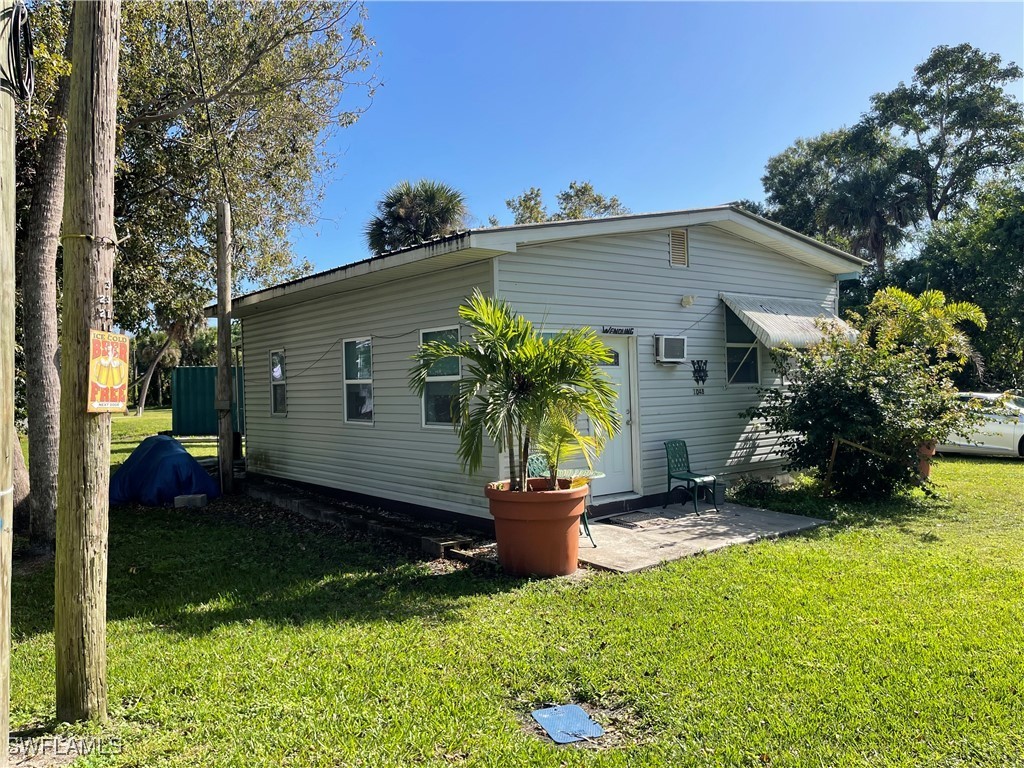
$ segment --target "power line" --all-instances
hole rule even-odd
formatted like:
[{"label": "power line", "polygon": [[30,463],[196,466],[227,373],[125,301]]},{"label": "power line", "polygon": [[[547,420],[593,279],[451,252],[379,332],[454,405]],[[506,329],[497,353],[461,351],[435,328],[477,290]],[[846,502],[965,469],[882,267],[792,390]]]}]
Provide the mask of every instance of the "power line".
[{"label": "power line", "polygon": [[196,44],[194,28],[190,12],[190,5],[189,0],[184,1],[185,12],[191,47],[196,63],[200,92],[203,101],[208,131],[211,138],[216,162],[218,166],[225,193],[228,203],[233,205],[224,167],[220,157],[219,147],[211,116],[210,103],[206,93],[202,64]]}]

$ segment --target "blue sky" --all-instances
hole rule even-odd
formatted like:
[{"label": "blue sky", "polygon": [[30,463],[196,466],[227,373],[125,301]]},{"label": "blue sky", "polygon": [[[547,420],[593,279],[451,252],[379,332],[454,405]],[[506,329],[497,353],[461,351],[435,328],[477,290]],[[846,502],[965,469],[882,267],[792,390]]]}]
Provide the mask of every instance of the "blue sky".
[{"label": "blue sky", "polygon": [[590,180],[600,192],[617,195],[634,213],[704,206],[745,198],[762,199],[760,178],[766,160],[800,138],[855,122],[867,107],[869,96],[909,78],[935,45],[966,42],[1024,64],[1024,3],[370,3],[367,31],[376,39],[381,86],[371,107],[356,125],[340,132],[328,146],[338,165],[326,179],[326,194],[317,225],[293,232],[296,252],[321,270],[367,257],[361,231],[383,191],[403,178],[443,180],[464,192],[477,225],[485,226],[489,214],[512,223],[503,201],[531,186],[541,186],[552,209],[555,194],[573,180]]}]

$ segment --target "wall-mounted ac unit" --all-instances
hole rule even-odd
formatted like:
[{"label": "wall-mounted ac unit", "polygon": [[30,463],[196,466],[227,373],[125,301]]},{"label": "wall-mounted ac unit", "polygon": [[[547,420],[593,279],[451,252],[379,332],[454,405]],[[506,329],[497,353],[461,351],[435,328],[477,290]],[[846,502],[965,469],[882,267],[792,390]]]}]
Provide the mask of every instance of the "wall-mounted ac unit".
[{"label": "wall-mounted ac unit", "polygon": [[655,335],[656,350],[655,357],[657,363],[668,364],[679,364],[687,361],[687,339],[683,336],[677,336]]}]

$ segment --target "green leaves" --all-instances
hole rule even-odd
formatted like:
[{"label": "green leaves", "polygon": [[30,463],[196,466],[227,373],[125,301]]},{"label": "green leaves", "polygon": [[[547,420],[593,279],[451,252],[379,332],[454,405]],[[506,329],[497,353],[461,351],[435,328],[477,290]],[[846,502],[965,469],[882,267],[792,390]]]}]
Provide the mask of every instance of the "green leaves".
[{"label": "green leaves", "polygon": [[589,181],[572,181],[567,188],[557,194],[558,210],[549,216],[543,201],[541,188],[532,187],[516,197],[506,200],[506,206],[514,215],[514,224],[540,223],[547,221],[569,220],[606,217],[626,214],[630,212],[615,196],[607,197],[597,192]]},{"label": "green leaves", "polygon": [[[425,391],[428,372],[438,361],[451,357],[462,357],[464,365],[453,416],[460,441],[459,456],[464,468],[473,473],[482,465],[485,436],[501,451],[509,451],[514,483],[522,488],[526,480],[526,460],[537,437],[554,422],[575,424],[577,417],[584,416],[590,421],[593,439],[585,442],[590,456],[595,456],[604,438],[619,431],[619,417],[615,409],[616,392],[599,365],[611,359],[611,353],[591,328],[571,330],[545,339],[527,319],[515,313],[507,302],[487,297],[477,290],[458,311],[463,322],[472,329],[472,338],[457,342],[435,341],[423,343],[414,358],[416,362],[409,375],[410,387],[420,396]],[[562,440],[569,440],[563,429]]]},{"label": "green leaves", "polygon": [[986,171],[1006,168],[1024,159],[1024,106],[1005,89],[1022,77],[1022,69],[1014,63],[1003,65],[999,54],[988,54],[966,43],[955,46],[939,46],[918,66],[911,84],[900,83],[893,91],[873,95],[870,120],[883,129],[901,137],[907,142],[909,158],[908,173],[921,185],[930,220],[936,221],[947,208],[956,210],[966,206]]},{"label": "green leaves", "polygon": [[939,290],[926,290],[916,297],[902,289],[891,287],[878,291],[870,305],[867,328],[876,332],[876,346],[882,348],[911,347],[934,352],[940,361],[952,357],[961,365],[977,355],[968,336],[957,326],[968,321],[983,330],[988,326],[986,316],[978,306],[969,302],[955,302],[947,304],[945,295]]},{"label": "green leaves", "polygon": [[[975,409],[960,399],[950,377],[962,367],[960,359],[949,360],[944,352],[956,350],[960,333],[953,323],[966,319],[985,321],[976,306],[949,305],[938,291],[915,297],[893,288],[877,293],[861,334],[852,342],[829,328],[823,341],[808,350],[773,350],[772,356],[787,386],[763,390],[763,403],[745,413],[764,420],[769,429],[782,435],[783,449],[794,468],[816,470],[821,478],[831,470],[832,485],[840,495],[861,499],[883,498],[917,483],[917,447],[932,441],[943,442],[952,434],[962,434],[979,421]],[[841,438],[869,450],[843,444],[831,459],[835,438]]]},{"label": "green leaves", "polygon": [[455,188],[441,182],[424,179],[414,183],[404,180],[388,190],[377,204],[377,214],[365,225],[364,234],[369,250],[378,255],[405,247],[417,245],[439,236],[450,234],[464,225],[467,212],[464,195]]}]

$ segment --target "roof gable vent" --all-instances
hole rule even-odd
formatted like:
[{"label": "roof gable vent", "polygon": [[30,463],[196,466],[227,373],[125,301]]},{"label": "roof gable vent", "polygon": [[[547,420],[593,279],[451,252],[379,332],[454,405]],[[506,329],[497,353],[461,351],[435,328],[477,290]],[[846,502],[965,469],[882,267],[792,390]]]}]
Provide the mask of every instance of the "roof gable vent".
[{"label": "roof gable vent", "polygon": [[688,231],[684,229],[672,230],[670,233],[670,261],[673,266],[677,266],[688,267]]}]

